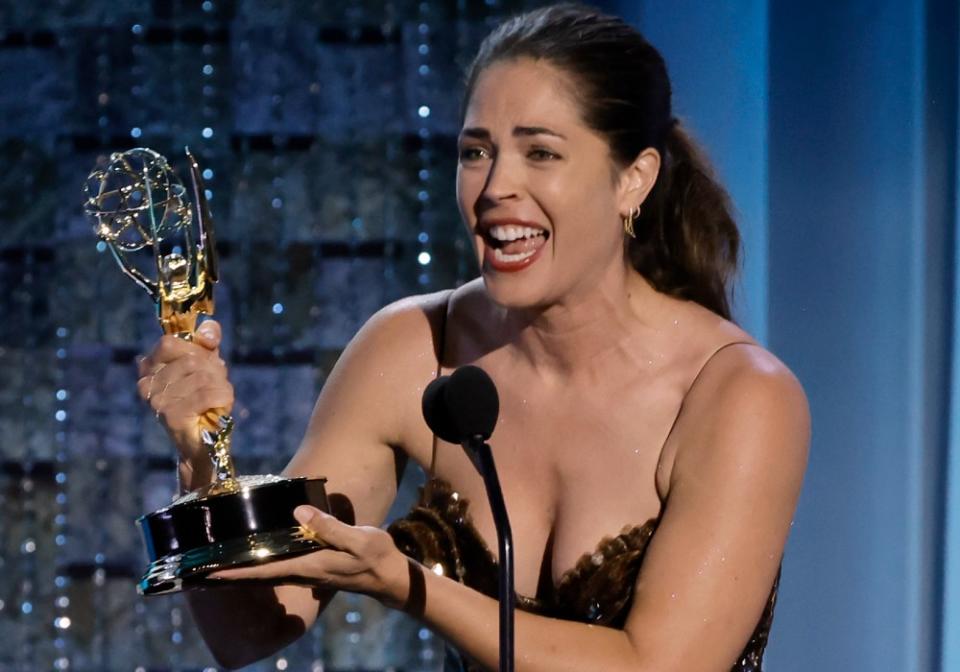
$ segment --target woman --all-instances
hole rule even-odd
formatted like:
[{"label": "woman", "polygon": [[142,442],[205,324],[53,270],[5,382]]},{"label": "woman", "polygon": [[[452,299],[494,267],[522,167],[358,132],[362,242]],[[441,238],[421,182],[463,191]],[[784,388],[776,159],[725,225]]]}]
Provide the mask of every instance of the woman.
[{"label": "woman", "polygon": [[[780,562],[806,464],[810,421],[802,388],[785,366],[730,321],[726,290],[740,243],[726,197],[671,114],[669,81],[660,55],[622,21],[580,7],[562,6],[531,12],[506,23],[485,40],[468,77],[457,179],[460,212],[474,239],[482,277],[454,291],[405,299],[378,312],[353,339],[323,389],[301,448],[284,473],[328,477],[328,489],[350,500],[357,526],[302,506],[294,515],[334,548],[256,568],[221,572],[221,578],[299,576],[321,588],[239,586],[189,595],[202,634],[222,665],[241,666],[286,645],[308,629],[334,590],[359,591],[414,614],[481,669],[496,669],[498,605],[489,595],[495,582],[495,532],[481,481],[463,451],[434,439],[420,415],[421,391],[435,375],[469,363],[484,367],[499,387],[502,411],[492,440],[515,539],[517,670],[681,670],[685,672],[759,669],[773,607]],[[217,352],[219,325],[207,321],[196,344],[165,337],[141,365],[140,391],[160,415],[181,453],[181,480],[189,490],[210,481],[210,468],[196,437],[197,417],[209,408],[232,405],[232,391]],[[411,458],[435,476],[418,509],[387,532],[378,528],[396,494],[396,476]]]}]

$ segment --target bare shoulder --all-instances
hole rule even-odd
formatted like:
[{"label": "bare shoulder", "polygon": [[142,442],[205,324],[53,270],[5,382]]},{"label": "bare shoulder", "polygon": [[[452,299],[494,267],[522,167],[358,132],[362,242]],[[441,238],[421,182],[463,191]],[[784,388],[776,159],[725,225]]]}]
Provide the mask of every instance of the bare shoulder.
[{"label": "bare shoulder", "polygon": [[775,415],[774,420],[805,419],[808,413],[806,397],[800,382],[790,369],[773,354],[753,341],[732,343],[724,347],[706,362],[700,375],[688,393],[687,407],[702,419],[719,414],[753,410]]},{"label": "bare shoulder", "polygon": [[688,392],[675,429],[676,457],[670,479],[671,483],[695,470],[707,468],[703,465],[735,466],[743,473],[745,465],[754,464],[761,468],[778,472],[789,481],[801,478],[806,466],[810,433],[809,407],[802,385],[790,369],[774,355],[755,342],[727,344],[709,359]]},{"label": "bare shoulder", "polygon": [[371,317],[354,340],[365,347],[371,345],[381,350],[381,356],[394,357],[412,357],[422,361],[425,345],[429,346],[435,356],[433,362],[434,366],[443,348],[443,339],[456,339],[466,334],[477,334],[486,330],[481,327],[488,327],[491,319],[500,309],[492,303],[481,279],[475,279],[455,289],[445,290],[429,294],[407,297],[386,306]]},{"label": "bare shoulder", "polygon": [[350,341],[340,356],[326,385],[346,376],[354,380],[359,377],[381,387],[394,387],[394,384],[412,388],[411,382],[435,371],[443,318],[449,290],[436,293],[407,297],[387,305],[372,315]]},{"label": "bare shoulder", "polygon": [[679,419],[692,420],[698,426],[711,419],[722,419],[726,415],[750,411],[771,415],[771,420],[802,420],[807,418],[807,402],[802,386],[791,370],[778,358],[754,339],[749,333],[736,324],[698,305],[690,303],[688,308],[695,317],[695,325],[702,335],[691,348],[692,361],[700,368],[684,400],[684,412]]},{"label": "bare shoulder", "polygon": [[446,290],[433,293],[407,297],[387,305],[371,316],[354,338],[350,345],[372,342],[377,346],[394,352],[412,345],[417,348],[422,347],[424,338],[431,342],[441,326],[450,291]]},{"label": "bare shoulder", "polygon": [[492,312],[499,310],[492,302],[481,279],[477,278],[464,284],[451,292],[449,300],[451,318],[458,323],[471,323],[485,320],[489,318]]},{"label": "bare shoulder", "polygon": [[461,364],[473,361],[478,354],[489,350],[490,340],[496,331],[493,326],[503,318],[503,309],[492,302],[482,280],[478,278],[462,285],[449,293],[447,328],[445,348],[445,366],[453,368]]},{"label": "bare shoulder", "polygon": [[308,429],[306,444],[360,444],[366,434],[370,443],[385,446],[405,445],[419,418],[419,392],[436,374],[437,352],[441,339],[440,333],[449,291],[405,298],[384,307],[371,316],[346,347],[324,384]]}]

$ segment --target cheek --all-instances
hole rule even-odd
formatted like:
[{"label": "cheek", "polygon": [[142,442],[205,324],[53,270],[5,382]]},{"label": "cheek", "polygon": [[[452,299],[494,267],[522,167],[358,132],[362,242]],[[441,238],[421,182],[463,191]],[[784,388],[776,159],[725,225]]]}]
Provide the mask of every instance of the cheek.
[{"label": "cheek", "polygon": [[587,249],[608,248],[613,244],[619,245],[615,199],[615,195],[609,182],[591,178],[593,173],[579,173],[552,184],[543,184],[543,206],[554,225],[556,237],[556,244],[583,251]]},{"label": "cheek", "polygon": [[465,170],[458,165],[456,176],[456,196],[459,210],[465,225],[470,228],[476,219],[475,207],[482,183],[481,178],[476,170]]},{"label": "cheek", "polygon": [[462,172],[459,166],[458,166],[455,179],[455,195],[459,210],[464,221],[466,220],[466,214],[464,206],[462,176]]},{"label": "cheek", "polygon": [[476,201],[479,196],[479,191],[475,184],[476,180],[470,171],[464,171],[458,165],[456,176],[456,183],[455,188],[458,207],[463,224],[480,262],[482,263],[480,240],[472,231],[476,221],[476,216],[474,208]]}]

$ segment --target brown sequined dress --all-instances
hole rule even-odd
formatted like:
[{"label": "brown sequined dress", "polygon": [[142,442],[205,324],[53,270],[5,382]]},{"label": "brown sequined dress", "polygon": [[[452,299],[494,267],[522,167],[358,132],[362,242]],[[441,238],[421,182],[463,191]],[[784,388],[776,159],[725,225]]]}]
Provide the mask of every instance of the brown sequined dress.
[{"label": "brown sequined dress", "polygon": [[[556,618],[613,627],[622,627],[632,602],[634,589],[647,546],[657,527],[659,519],[652,519],[641,525],[628,526],[618,536],[603,539],[594,551],[584,554],[574,567],[562,576],[552,596],[543,600],[517,595],[517,607],[522,610]],[[394,522],[388,529],[399,549],[422,564],[487,595],[497,598],[498,564],[470,520],[467,500],[459,496],[445,480],[433,479],[418,505],[406,516]],[[779,580],[779,572],[759,622],[731,672],[760,672],[772,620]],[[471,672],[477,668],[450,649],[444,670]]]}]

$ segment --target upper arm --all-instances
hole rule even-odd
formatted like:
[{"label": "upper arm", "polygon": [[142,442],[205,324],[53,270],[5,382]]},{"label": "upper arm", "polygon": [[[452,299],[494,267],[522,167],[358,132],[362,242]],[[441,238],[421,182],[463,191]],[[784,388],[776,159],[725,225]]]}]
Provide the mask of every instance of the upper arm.
[{"label": "upper arm", "polygon": [[434,350],[438,312],[444,306],[441,294],[403,299],[386,307],[370,318],[344,351],[325,383],[317,401],[301,446],[285,470],[286,475],[324,476],[327,480],[327,491],[349,498],[358,525],[380,525],[396,494],[397,462],[405,456],[398,452],[410,433],[411,422],[420,416],[418,394],[436,373]]},{"label": "upper arm", "polygon": [[[386,307],[370,318],[345,349],[323,386],[300,447],[283,472],[288,476],[325,477],[331,504],[348,502],[357,525],[376,525],[381,523],[396,495],[398,451],[410,434],[412,420],[419,417],[418,389],[422,390],[436,373],[434,346],[439,318],[445,304],[442,293],[406,299]],[[297,615],[307,629],[318,615],[319,601],[310,589],[294,585],[275,586],[276,598],[288,614]]]},{"label": "upper arm", "polygon": [[625,628],[640,656],[658,663],[655,670],[728,671],[752,634],[763,611],[780,564],[806,466],[809,437],[809,414],[803,390],[791,373],[770,354],[753,346],[736,346],[710,363],[689,394],[671,440],[678,446],[665,511],[650,544],[637,584],[634,603]]}]

